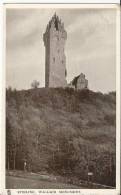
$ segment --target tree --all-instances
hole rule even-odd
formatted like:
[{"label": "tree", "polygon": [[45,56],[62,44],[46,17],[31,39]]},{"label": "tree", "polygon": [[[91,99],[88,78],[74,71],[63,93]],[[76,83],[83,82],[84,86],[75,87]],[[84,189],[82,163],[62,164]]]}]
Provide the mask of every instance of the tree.
[{"label": "tree", "polygon": [[33,80],[32,84],[31,82],[31,87],[35,89],[36,87],[37,89],[40,84],[37,80]]}]

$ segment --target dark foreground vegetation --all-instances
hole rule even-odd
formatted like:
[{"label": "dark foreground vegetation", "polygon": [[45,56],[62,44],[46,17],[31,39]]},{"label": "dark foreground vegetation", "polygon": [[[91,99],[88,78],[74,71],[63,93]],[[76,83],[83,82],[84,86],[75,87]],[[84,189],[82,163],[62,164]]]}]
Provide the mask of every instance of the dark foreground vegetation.
[{"label": "dark foreground vegetation", "polygon": [[[116,149],[115,144],[116,124],[116,95],[114,91],[108,94],[97,93],[89,90],[75,91],[69,88],[64,89],[58,88],[54,89],[52,88],[48,89],[42,88],[40,89],[32,89],[19,91],[8,89],[6,93],[6,168],[10,170],[11,169],[22,170],[26,169],[26,171],[36,173],[41,172],[49,174],[58,175],[69,178],[76,181],[76,183],[81,180],[89,181],[115,187],[115,174],[116,164],[115,159]],[[88,175],[89,172],[93,175]]]}]

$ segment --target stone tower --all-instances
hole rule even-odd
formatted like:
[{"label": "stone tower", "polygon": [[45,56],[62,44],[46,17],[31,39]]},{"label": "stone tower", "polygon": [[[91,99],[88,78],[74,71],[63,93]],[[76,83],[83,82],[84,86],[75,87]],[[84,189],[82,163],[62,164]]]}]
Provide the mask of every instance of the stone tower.
[{"label": "stone tower", "polygon": [[56,14],[54,14],[54,15],[50,21],[46,28],[46,31],[43,36],[43,39],[45,47],[45,87],[64,87],[67,85],[66,76],[66,57],[64,51],[65,42],[67,38],[67,34],[64,28],[64,25]]}]

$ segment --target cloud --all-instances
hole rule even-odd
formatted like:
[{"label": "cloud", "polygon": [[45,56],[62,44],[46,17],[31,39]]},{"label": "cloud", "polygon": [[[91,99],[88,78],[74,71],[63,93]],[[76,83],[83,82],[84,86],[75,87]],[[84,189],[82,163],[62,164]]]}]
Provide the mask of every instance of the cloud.
[{"label": "cloud", "polygon": [[[46,26],[52,16],[56,12],[64,23],[67,33],[66,50],[65,48],[66,55],[68,78],[67,76],[68,81],[81,72],[85,72],[89,81],[91,88],[95,90],[107,91],[109,90],[115,90],[115,73],[116,41],[116,13],[114,10],[106,9],[38,9],[8,9],[6,17],[7,27],[6,35],[7,41],[7,54],[6,58],[7,68],[7,86],[10,85],[19,89],[24,88],[29,88],[30,84],[33,79],[38,79],[43,87],[44,86],[45,64],[45,50],[43,40],[43,33],[45,32]],[[105,82],[108,85],[104,85]],[[107,74],[109,76],[104,76]]]}]

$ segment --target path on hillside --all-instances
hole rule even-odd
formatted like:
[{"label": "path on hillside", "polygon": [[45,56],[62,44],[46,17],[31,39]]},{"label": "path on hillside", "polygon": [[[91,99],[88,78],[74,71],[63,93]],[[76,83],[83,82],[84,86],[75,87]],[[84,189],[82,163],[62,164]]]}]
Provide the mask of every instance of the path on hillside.
[{"label": "path on hillside", "polygon": [[79,189],[83,188],[78,186],[73,185],[69,185],[69,184],[62,183],[51,181],[36,180],[27,178],[23,178],[11,176],[6,176],[6,188],[9,189],[77,189],[81,188]]}]

